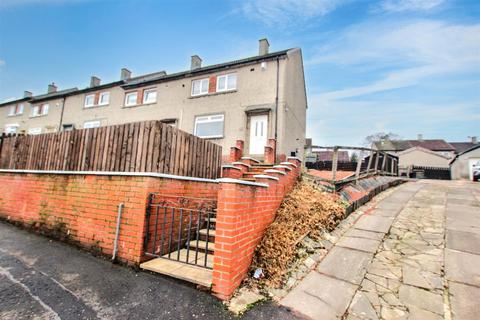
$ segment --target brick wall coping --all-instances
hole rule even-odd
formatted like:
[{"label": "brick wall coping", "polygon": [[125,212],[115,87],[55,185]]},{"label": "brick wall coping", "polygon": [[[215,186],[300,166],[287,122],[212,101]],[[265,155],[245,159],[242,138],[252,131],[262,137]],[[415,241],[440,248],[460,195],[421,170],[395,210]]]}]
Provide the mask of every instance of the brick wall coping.
[{"label": "brick wall coping", "polygon": [[241,170],[241,169],[232,165],[222,165],[222,169],[225,168],[240,170]]},{"label": "brick wall coping", "polygon": [[289,156],[291,157],[287,157],[287,160],[291,159],[294,160],[298,160],[299,162],[303,162],[302,161],[300,158],[296,157],[295,157]]},{"label": "brick wall coping", "polygon": [[276,165],[272,167],[275,168],[282,168],[287,170],[290,171],[292,170],[289,166],[285,165]]},{"label": "brick wall coping", "polygon": [[232,165],[241,165],[245,166],[249,168],[251,167],[250,165],[242,162],[233,162]]},{"label": "brick wall coping", "polygon": [[268,170],[264,170],[264,172],[269,173],[278,173],[283,175],[287,175],[286,174],[285,172],[273,169],[266,169]]},{"label": "brick wall coping", "polygon": [[263,179],[261,178],[267,179],[279,181],[279,178],[267,175],[264,175],[260,174],[258,175],[254,175],[254,178],[259,178]]},{"label": "brick wall coping", "polygon": [[279,164],[283,165],[287,165],[288,167],[288,165],[292,166],[296,168],[298,166],[294,164],[289,162],[282,162]]},{"label": "brick wall coping", "polygon": [[259,183],[255,182],[241,180],[237,179],[229,178],[222,178],[215,180],[220,183],[232,183],[244,185],[262,187],[269,187],[268,184]]},{"label": "brick wall coping", "polygon": [[243,157],[240,159],[245,160],[251,160],[255,162],[260,163],[261,161],[257,159],[250,157]]},{"label": "brick wall coping", "polygon": [[121,172],[99,171],[70,171],[48,170],[31,170],[9,169],[0,169],[0,173],[14,173],[37,174],[48,174],[71,175],[88,175],[111,176],[119,176],[148,177],[161,178],[201,182],[218,183],[218,180],[212,179],[183,176],[181,176],[168,174],[148,172]]}]

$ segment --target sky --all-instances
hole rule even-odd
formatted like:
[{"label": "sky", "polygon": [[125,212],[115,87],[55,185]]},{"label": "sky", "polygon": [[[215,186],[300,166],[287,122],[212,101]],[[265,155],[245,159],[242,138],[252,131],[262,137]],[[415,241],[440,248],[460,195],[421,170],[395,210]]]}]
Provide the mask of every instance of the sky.
[{"label": "sky", "polygon": [[99,76],[103,83],[118,80],[121,67],[126,67],[137,75],[163,70],[171,73],[188,69],[191,54],[201,55],[204,66],[258,54],[258,39],[268,37],[271,51],[300,47],[303,54],[308,101],[307,137],[312,137],[315,145],[360,145],[366,136],[379,132],[391,132],[405,139],[415,139],[419,133],[426,139],[445,139],[449,141],[467,141],[469,136],[480,136],[480,1],[476,0],[277,0],[169,1],[137,0],[0,0],[0,101],[22,97],[24,89],[40,95],[46,91],[48,83],[54,82],[62,89],[73,87],[83,88],[88,86],[91,75]]}]

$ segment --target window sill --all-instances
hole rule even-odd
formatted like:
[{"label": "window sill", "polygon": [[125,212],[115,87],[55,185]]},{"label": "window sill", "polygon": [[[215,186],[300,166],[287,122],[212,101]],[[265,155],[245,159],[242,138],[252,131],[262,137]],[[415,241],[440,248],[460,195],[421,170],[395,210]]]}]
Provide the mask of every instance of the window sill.
[{"label": "window sill", "polygon": [[200,95],[190,96],[189,99],[193,99],[205,97],[215,96],[220,95],[233,93],[237,92],[237,89],[233,90],[232,90],[217,92],[209,93]]},{"label": "window sill", "polygon": [[19,113],[19,114],[8,115],[8,117],[17,117],[23,115],[23,113]]},{"label": "window sill", "polygon": [[41,115],[31,116],[28,118],[38,118],[47,116],[49,114],[43,114]]},{"label": "window sill", "polygon": [[147,106],[156,104],[157,103],[156,101],[154,102],[146,103],[142,104],[128,105],[129,106],[125,105],[121,107],[123,108],[132,108],[144,106]]},{"label": "window sill", "polygon": [[224,139],[224,138],[223,134],[222,136],[217,136],[207,137],[203,137],[197,136],[197,137],[208,140],[215,140]]},{"label": "window sill", "polygon": [[82,108],[87,110],[90,109],[96,109],[96,108],[108,106],[110,104],[100,104],[102,105],[98,104],[100,105],[87,106],[89,107],[85,106]]}]

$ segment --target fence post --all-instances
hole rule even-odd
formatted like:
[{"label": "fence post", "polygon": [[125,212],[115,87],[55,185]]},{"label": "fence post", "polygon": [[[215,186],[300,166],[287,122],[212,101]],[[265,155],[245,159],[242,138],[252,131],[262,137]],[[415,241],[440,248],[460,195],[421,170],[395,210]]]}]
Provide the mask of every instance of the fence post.
[{"label": "fence post", "polygon": [[336,179],[336,174],[338,163],[338,147],[334,147],[333,153],[332,164],[332,179],[335,183]]},{"label": "fence post", "polygon": [[376,151],[375,154],[375,169],[374,173],[377,174],[378,172],[379,155],[380,153]]},{"label": "fence post", "polygon": [[372,149],[370,152],[368,164],[367,171],[367,175],[369,174],[371,167],[371,166],[373,159],[373,155],[374,153]]},{"label": "fence post", "polygon": [[360,172],[363,159],[362,158],[362,152],[359,152],[359,154],[357,158],[357,164],[355,174],[355,182],[357,185],[358,181]]},{"label": "fence post", "polygon": [[381,169],[382,175],[386,173],[386,167],[387,153],[383,153],[383,158],[382,167]]}]

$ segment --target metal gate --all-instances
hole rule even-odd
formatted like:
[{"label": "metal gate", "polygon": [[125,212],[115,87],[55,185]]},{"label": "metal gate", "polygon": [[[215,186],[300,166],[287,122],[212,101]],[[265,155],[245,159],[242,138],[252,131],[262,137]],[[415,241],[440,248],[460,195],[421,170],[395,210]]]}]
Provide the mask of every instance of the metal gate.
[{"label": "metal gate", "polygon": [[206,199],[182,197],[170,197],[156,193],[149,194],[146,218],[146,235],[144,241],[144,247],[145,255],[160,258],[174,260],[179,262],[202,267],[212,269],[213,265],[213,245],[216,210],[216,201],[211,199]]}]

